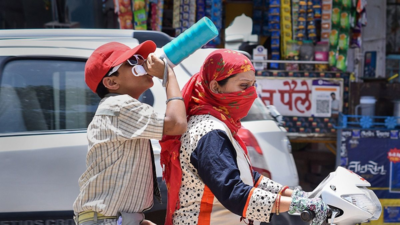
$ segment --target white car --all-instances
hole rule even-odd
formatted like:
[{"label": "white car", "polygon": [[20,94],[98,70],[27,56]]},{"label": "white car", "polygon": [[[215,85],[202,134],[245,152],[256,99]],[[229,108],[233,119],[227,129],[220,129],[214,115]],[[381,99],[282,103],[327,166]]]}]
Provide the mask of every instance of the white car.
[{"label": "white car", "polygon": [[[163,33],[150,31],[78,29],[41,30],[2,30],[0,36],[0,224],[4,222],[21,224],[72,225],[72,205],[79,192],[78,179],[85,170],[87,149],[86,128],[93,116],[100,98],[90,91],[84,81],[84,67],[87,59],[95,49],[106,42],[117,41],[133,47],[145,40],[153,40],[159,49],[172,39]],[[285,130],[277,124],[260,100],[256,100],[249,114],[242,123],[247,130],[242,130],[240,134],[248,145],[250,157],[255,170],[283,184],[294,186],[298,186],[298,176]],[[205,58],[213,49],[200,49],[174,68],[181,88],[200,67]],[[159,112],[164,112],[166,98],[165,91],[160,82],[154,82],[154,86],[143,94],[140,100],[151,105]],[[163,205],[157,204],[147,213],[147,218],[159,224],[164,222],[166,195],[166,187],[162,185]],[[161,183],[160,147],[157,141],[153,140],[157,174]]]}]

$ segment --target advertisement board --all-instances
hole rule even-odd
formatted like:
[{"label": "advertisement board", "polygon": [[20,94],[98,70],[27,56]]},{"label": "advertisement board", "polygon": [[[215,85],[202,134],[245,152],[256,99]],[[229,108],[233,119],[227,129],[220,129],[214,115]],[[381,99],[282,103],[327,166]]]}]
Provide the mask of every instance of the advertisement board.
[{"label": "advertisement board", "polygon": [[396,224],[400,223],[400,140],[400,134],[399,130],[375,130],[353,129],[344,129],[340,131],[341,133],[341,145],[340,147],[341,165],[363,177],[371,184],[371,189],[376,193],[382,204],[383,210],[380,220],[375,224]]},{"label": "advertisement board", "polygon": [[258,93],[265,105],[274,105],[283,117],[283,125],[288,132],[292,133],[321,134],[336,135],[335,125],[337,124],[338,113],[341,112],[347,115],[349,108],[349,97],[350,73],[342,72],[329,72],[279,71],[268,70],[266,71],[256,71],[257,89]]},{"label": "advertisement board", "polygon": [[258,89],[262,92],[259,94],[265,105],[274,105],[283,116],[329,117],[333,114],[337,114],[342,111],[342,102],[343,79],[324,79],[290,78],[277,78],[265,77],[267,78],[257,80],[257,85],[261,87]]}]

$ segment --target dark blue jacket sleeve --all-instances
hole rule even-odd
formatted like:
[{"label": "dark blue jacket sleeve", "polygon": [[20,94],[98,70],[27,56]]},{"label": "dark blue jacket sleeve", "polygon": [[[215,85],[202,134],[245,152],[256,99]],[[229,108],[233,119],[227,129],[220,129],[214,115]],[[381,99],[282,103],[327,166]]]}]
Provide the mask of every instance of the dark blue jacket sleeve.
[{"label": "dark blue jacket sleeve", "polygon": [[231,142],[225,132],[221,130],[215,130],[206,134],[200,139],[196,148],[191,155],[191,163],[197,170],[199,175],[203,181],[210,189],[215,196],[221,203],[225,207],[232,212],[241,216],[251,190],[252,186],[247,185],[241,180],[239,171],[236,160],[236,152]]},{"label": "dark blue jacket sleeve", "polygon": [[253,174],[254,184],[256,184],[260,178],[261,176],[258,172],[253,170]]}]

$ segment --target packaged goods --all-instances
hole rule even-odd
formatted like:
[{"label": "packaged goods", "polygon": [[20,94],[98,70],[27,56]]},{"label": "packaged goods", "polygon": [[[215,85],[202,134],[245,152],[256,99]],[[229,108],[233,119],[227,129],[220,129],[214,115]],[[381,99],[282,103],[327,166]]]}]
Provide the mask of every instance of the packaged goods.
[{"label": "packaged goods", "polygon": [[342,71],[346,71],[347,69],[347,50],[339,50],[339,53],[337,57],[336,68]]},{"label": "packaged goods", "polygon": [[307,11],[307,6],[306,1],[302,0],[300,0],[299,3],[299,13],[306,13]]},{"label": "packaged goods", "polygon": [[344,29],[345,30],[349,30],[350,28],[350,15],[349,11],[342,11],[340,14],[340,28]]},{"label": "packaged goods", "polygon": [[[314,45],[312,41],[310,40],[304,40],[301,46],[300,47],[299,52],[300,60],[303,61],[313,61],[314,59]],[[314,65],[312,64],[301,64],[300,67],[301,70],[306,71],[313,71],[314,69]]]},{"label": "packaged goods", "polygon": [[329,44],[332,48],[333,46],[335,49],[338,44],[339,32],[337,28],[333,28],[331,31],[329,38]]},{"label": "packaged goods", "polygon": [[342,5],[343,9],[350,9],[352,6],[352,0],[342,0]]},{"label": "packaged goods", "polygon": [[339,35],[338,46],[339,50],[342,50],[347,51],[347,50],[349,46],[349,37],[348,32],[340,32]]},{"label": "packaged goods", "polygon": [[324,3],[322,6],[322,10],[325,11],[330,11],[331,9],[331,4],[327,3]]},{"label": "packaged goods", "polygon": [[134,3],[134,12],[133,10],[134,18],[134,29],[137,30],[147,30],[147,19],[146,4],[144,0],[135,0]]},{"label": "packaged goods", "polygon": [[[315,47],[314,52],[314,57],[315,61],[328,61],[329,57],[329,43],[327,42],[318,42]],[[328,64],[316,64],[315,67],[316,71],[323,72],[328,70]]]},{"label": "packaged goods", "polygon": [[[286,54],[286,60],[298,60],[299,58],[299,46],[297,41],[296,40],[292,40],[287,42]],[[298,71],[299,69],[298,63],[286,63],[285,65],[285,69],[288,71]]]},{"label": "packaged goods", "polygon": [[292,0],[291,6],[292,16],[291,14],[292,24],[292,39],[296,39],[297,24],[299,13],[299,0]]},{"label": "packaged goods", "polygon": [[180,26],[180,9],[181,1],[179,0],[173,0],[173,18],[172,16],[173,20],[173,28],[178,28],[179,30]]},{"label": "packaged goods", "polygon": [[338,7],[334,7],[332,10],[332,21],[333,25],[339,25],[340,21],[340,8]]},{"label": "packaged goods", "polygon": [[324,40],[329,40],[329,37],[330,33],[328,32],[322,32],[321,35],[321,40],[326,41]]},{"label": "packaged goods", "polygon": [[327,13],[323,13],[325,14],[322,14],[322,20],[324,20],[324,22],[331,19],[330,15],[331,17],[331,15]]},{"label": "packaged goods", "polygon": [[313,7],[314,18],[316,19],[320,19],[322,15],[321,0],[313,0],[313,4],[312,9]]},{"label": "packaged goods", "polygon": [[336,50],[330,50],[329,53],[329,65],[331,68],[336,66]]}]

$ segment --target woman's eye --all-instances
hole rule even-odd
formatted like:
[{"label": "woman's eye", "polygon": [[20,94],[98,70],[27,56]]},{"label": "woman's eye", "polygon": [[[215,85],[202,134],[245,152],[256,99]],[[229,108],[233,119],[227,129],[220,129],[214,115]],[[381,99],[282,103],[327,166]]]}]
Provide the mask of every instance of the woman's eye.
[{"label": "woman's eye", "polygon": [[248,88],[248,85],[246,84],[242,84],[241,87],[244,88]]}]

